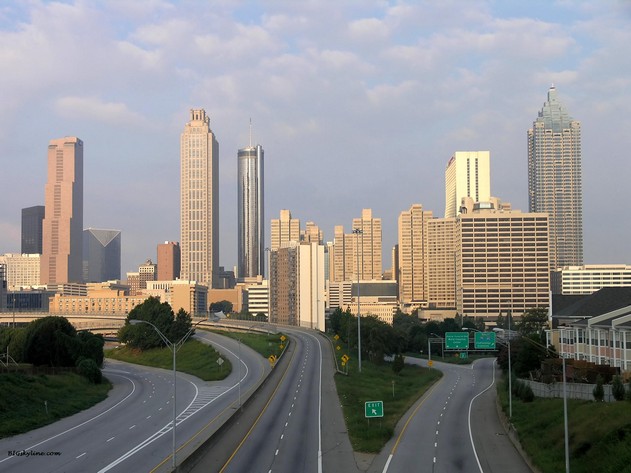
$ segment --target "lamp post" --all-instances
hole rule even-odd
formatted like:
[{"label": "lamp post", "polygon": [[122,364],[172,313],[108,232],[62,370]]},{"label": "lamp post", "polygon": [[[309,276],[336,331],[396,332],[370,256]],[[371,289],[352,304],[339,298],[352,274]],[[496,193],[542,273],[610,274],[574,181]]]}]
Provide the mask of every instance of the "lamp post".
[{"label": "lamp post", "polygon": [[133,325],[141,324],[142,323],[150,325],[158,334],[167,347],[172,351],[173,383],[174,392],[173,395],[173,409],[172,432],[172,467],[174,472],[176,469],[176,420],[177,416],[176,403],[176,353],[186,341],[192,333],[195,327],[205,320],[202,320],[198,322],[190,328],[188,332],[177,342],[172,342],[152,323],[144,320],[134,319],[130,319],[129,323]]},{"label": "lamp post", "polygon": [[359,235],[364,233],[361,229],[357,228],[352,231],[356,236],[356,248],[357,270],[357,319],[358,341],[358,368],[360,374],[361,372],[361,344],[360,305],[360,281],[359,258]]}]

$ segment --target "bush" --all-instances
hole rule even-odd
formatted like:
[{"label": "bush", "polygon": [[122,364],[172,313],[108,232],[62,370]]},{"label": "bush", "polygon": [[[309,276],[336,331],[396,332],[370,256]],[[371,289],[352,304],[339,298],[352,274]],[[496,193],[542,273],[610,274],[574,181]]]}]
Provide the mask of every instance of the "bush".
[{"label": "bush", "polygon": [[620,376],[613,376],[612,389],[612,394],[615,400],[620,401],[624,400],[625,396],[625,389],[624,385]]},{"label": "bush", "polygon": [[523,402],[533,402],[535,398],[534,393],[530,385],[524,383],[524,387],[521,394],[520,398],[521,398]]},{"label": "bush", "polygon": [[101,371],[94,360],[90,358],[81,358],[77,366],[79,374],[94,384],[100,384],[102,380],[102,375]]},{"label": "bush", "polygon": [[602,402],[604,398],[604,394],[603,379],[601,375],[599,374],[596,379],[596,385],[593,390],[593,395],[595,400],[599,402]]},{"label": "bush", "polygon": [[404,361],[403,357],[400,353],[395,355],[394,360],[392,366],[392,370],[393,370],[395,374],[399,375],[402,370],[403,370],[404,366]]}]

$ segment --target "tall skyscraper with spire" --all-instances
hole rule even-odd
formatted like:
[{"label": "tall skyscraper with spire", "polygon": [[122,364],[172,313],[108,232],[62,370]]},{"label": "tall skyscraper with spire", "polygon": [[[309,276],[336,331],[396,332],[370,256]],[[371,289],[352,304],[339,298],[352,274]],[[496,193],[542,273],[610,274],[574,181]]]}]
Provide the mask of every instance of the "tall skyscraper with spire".
[{"label": "tall skyscraper with spire", "polygon": [[582,193],[581,148],[581,129],[580,122],[573,119],[558,98],[556,89],[553,84],[548,91],[547,99],[528,133],[528,176],[529,208],[530,212],[544,212],[549,214],[550,255],[550,270],[565,266],[579,266],[583,264]]},{"label": "tall skyscraper with spire", "polygon": [[264,274],[264,253],[265,249],[264,236],[264,152],[261,145],[252,146],[251,127],[250,128],[250,146],[238,150],[238,278],[253,277]]},{"label": "tall skyscraper with spire", "polygon": [[64,138],[51,140],[48,147],[48,174],[45,189],[45,214],[42,226],[42,254],[40,270],[41,284],[61,284],[71,282],[82,282],[83,250],[83,142],[74,136]]},{"label": "tall skyscraper with spire", "polygon": [[191,109],[190,118],[181,136],[181,279],[190,280],[212,287],[218,280],[219,258],[219,207],[218,176],[218,143],[209,125],[209,118],[204,109]]}]

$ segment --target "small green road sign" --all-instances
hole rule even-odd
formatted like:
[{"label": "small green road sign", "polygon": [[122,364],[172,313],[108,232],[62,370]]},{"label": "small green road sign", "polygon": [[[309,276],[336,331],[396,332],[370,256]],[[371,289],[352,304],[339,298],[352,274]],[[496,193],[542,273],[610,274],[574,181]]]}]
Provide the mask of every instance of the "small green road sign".
[{"label": "small green road sign", "polygon": [[469,348],[469,332],[446,332],[445,335],[445,349],[450,350],[458,350],[465,349],[465,350]]},{"label": "small green road sign", "polygon": [[474,345],[475,349],[492,350],[496,349],[496,332],[475,332],[474,337]]},{"label": "small green road sign", "polygon": [[365,418],[383,417],[383,401],[369,401],[365,403]]}]

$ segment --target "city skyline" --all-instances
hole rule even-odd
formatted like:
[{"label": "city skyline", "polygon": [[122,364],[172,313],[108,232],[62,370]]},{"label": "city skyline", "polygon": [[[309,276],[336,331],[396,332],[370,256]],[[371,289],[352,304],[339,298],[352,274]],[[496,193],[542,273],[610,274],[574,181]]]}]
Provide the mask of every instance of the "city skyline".
[{"label": "city skyline", "polygon": [[[610,199],[603,190],[624,186],[631,165],[622,158],[631,144],[629,125],[631,59],[619,54],[631,37],[631,8],[618,2],[457,2],[436,4],[364,2],[350,5],[280,2],[272,6],[254,2],[188,9],[175,2],[112,2],[94,7],[69,1],[62,3],[36,2],[5,2],[0,12],[0,63],[7,72],[0,80],[3,90],[11,91],[0,114],[0,140],[3,150],[1,182],[12,203],[0,206],[0,254],[20,251],[20,209],[44,204],[45,146],[54,136],[80,136],[85,144],[84,227],[119,228],[125,235],[122,272],[132,271],[148,258],[155,259],[156,243],[179,240],[179,135],[190,108],[205,108],[220,143],[220,265],[230,269],[237,265],[237,204],[235,152],[246,142],[249,117],[257,124],[254,142],[266,143],[266,215],[276,217],[281,209],[290,209],[295,218],[317,224],[331,242],[335,225],[346,224],[364,208],[371,208],[383,225],[383,270],[390,268],[390,252],[397,239],[397,216],[417,202],[438,216],[444,208],[444,171],[450,157],[458,150],[489,150],[492,156],[491,192],[524,212],[528,209],[526,133],[543,102],[546,90],[554,83],[565,106],[582,124],[584,263],[622,263],[631,261],[621,199]],[[270,236],[269,217],[265,223],[265,237]]]}]

